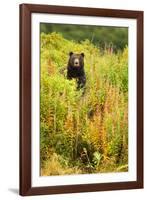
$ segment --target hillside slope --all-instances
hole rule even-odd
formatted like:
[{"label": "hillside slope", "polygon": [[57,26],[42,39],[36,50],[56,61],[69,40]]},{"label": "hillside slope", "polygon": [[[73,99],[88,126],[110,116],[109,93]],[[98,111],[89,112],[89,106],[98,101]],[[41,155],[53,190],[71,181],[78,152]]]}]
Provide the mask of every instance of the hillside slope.
[{"label": "hillside slope", "polygon": [[[48,34],[41,33],[41,83],[40,90],[41,94],[40,101],[40,134],[41,176],[52,175],[91,173],[119,171],[128,171],[128,51],[127,47],[123,50],[125,51],[115,54],[107,50],[102,52],[87,40],[80,43],[78,43],[64,39],[61,35],[56,33]],[[85,68],[87,80],[85,93],[76,90],[76,84],[75,80],[66,80],[66,67],[70,50],[71,51],[80,53],[84,51],[85,57]]]}]

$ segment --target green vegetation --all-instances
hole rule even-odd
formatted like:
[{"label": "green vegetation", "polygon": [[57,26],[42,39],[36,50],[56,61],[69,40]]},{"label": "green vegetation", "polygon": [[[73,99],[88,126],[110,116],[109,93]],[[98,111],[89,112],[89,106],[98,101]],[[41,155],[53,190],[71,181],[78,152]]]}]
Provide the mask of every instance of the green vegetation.
[{"label": "green vegetation", "polygon": [[[128,171],[128,50],[127,45],[122,52],[114,53],[108,50],[103,52],[88,40],[77,42],[65,39],[59,34],[54,32],[50,34],[41,33],[41,88],[40,111],[40,138],[41,176],[53,175],[74,174],[124,171]],[[68,55],[70,51],[79,53],[84,52],[85,56],[85,68],[87,80],[85,93],[81,90],[76,91],[76,84],[75,80],[66,80],[66,68],[68,60]]]},{"label": "green vegetation", "polygon": [[111,46],[113,46],[114,51],[123,50],[128,43],[128,28],[122,27],[112,27],[84,25],[80,25],[60,24],[55,24],[41,23],[40,28],[41,28],[41,32],[48,33],[56,32],[59,33],[65,38],[69,40],[73,40],[73,38],[75,42],[79,42],[84,40],[87,39],[97,47],[103,50],[110,47]]}]

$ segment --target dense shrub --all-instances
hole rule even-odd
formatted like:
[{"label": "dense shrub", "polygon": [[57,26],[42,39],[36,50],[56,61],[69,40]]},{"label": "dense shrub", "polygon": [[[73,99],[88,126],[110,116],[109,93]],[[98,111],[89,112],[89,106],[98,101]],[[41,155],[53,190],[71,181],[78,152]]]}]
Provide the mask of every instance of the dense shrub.
[{"label": "dense shrub", "polygon": [[[97,48],[87,40],[80,43],[76,43],[65,39],[59,34],[56,33],[48,34],[41,33],[41,82],[40,113],[40,136],[41,174],[44,175],[70,174],[75,173],[93,173],[98,172],[127,171],[128,155],[128,107],[127,109],[128,101],[128,51],[127,46],[123,51],[116,54],[106,51],[102,54],[98,48]],[[77,52],[84,52],[85,56],[85,68],[87,80],[85,93],[76,90],[76,85],[75,80],[66,80],[66,67],[68,59],[68,55],[70,51]]]}]

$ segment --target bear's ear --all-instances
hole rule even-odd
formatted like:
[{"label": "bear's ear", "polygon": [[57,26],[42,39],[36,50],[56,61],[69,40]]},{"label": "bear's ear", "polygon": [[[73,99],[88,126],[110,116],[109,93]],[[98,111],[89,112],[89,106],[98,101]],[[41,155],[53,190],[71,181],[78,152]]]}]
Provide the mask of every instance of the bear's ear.
[{"label": "bear's ear", "polygon": [[70,56],[74,53],[72,52],[70,52],[69,55]]},{"label": "bear's ear", "polygon": [[84,53],[81,53],[82,57],[84,57]]}]

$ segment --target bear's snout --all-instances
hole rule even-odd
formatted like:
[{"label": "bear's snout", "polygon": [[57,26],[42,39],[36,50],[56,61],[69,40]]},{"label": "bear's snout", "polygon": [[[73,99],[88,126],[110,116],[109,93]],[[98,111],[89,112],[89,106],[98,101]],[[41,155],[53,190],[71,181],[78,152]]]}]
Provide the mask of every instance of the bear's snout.
[{"label": "bear's snout", "polygon": [[76,67],[80,66],[79,59],[77,57],[74,61],[74,66]]}]

